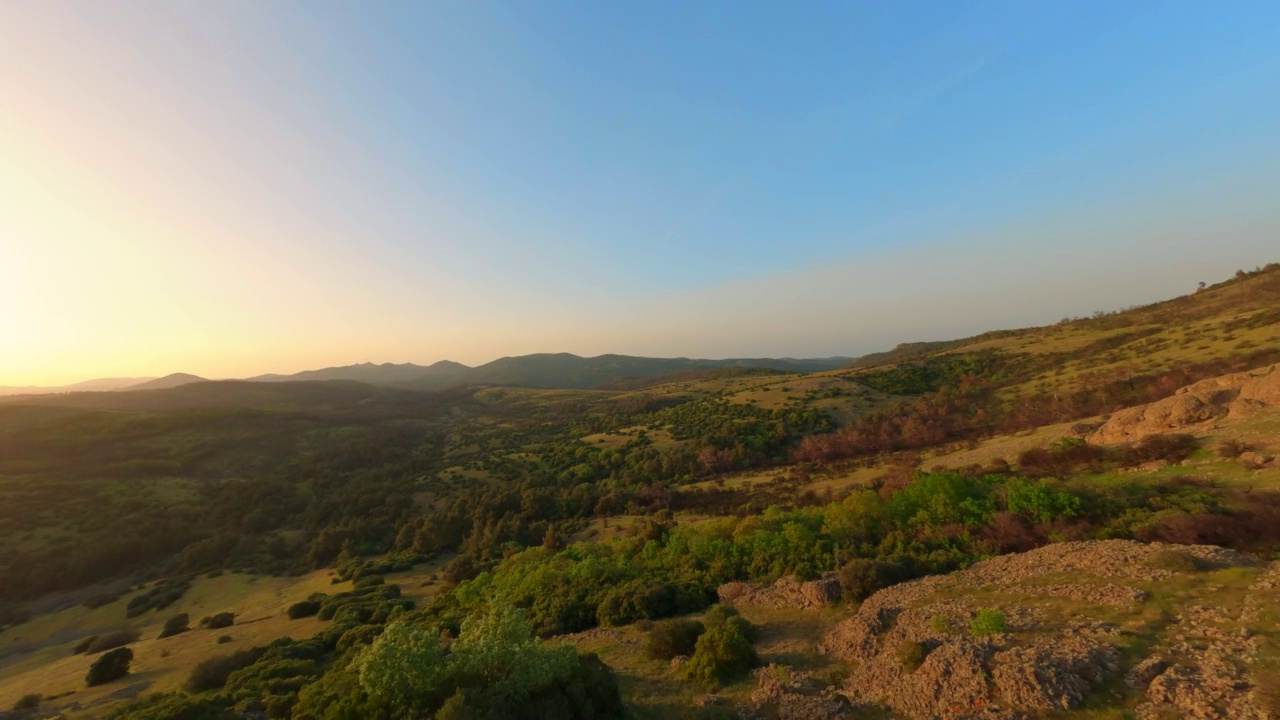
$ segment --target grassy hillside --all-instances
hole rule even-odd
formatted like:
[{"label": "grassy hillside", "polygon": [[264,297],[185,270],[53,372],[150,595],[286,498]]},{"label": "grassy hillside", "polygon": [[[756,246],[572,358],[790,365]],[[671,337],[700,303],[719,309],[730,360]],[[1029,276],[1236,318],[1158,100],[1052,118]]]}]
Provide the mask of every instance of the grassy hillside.
[{"label": "grassy hillside", "polygon": [[[550,355],[500,361],[480,385],[424,392],[348,381],[204,382],[141,392],[71,394],[0,401],[0,580],[0,621],[9,649],[0,660],[0,702],[45,674],[54,681],[41,694],[68,693],[87,662],[64,647],[91,629],[139,626],[145,638],[133,644],[142,695],[176,689],[210,650],[187,648],[200,633],[147,641],[156,625],[209,593],[264,617],[234,650],[289,633],[300,643],[263,651],[225,691],[195,693],[208,711],[266,703],[271,717],[299,716],[325,692],[350,701],[356,716],[393,707],[347,668],[397,616],[468,646],[470,623],[547,637],[569,634],[620,672],[622,692],[643,715],[685,706],[706,689],[677,669],[635,655],[647,621],[706,611],[721,583],[840,571],[853,600],[883,584],[967,566],[982,558],[1067,539],[1116,538],[1216,543],[1267,554],[1280,547],[1279,467],[1251,462],[1280,452],[1280,409],[1197,430],[1194,436],[1100,448],[1080,440],[1106,412],[1163,398],[1195,380],[1280,361],[1280,266],[1269,267],[1167,302],[1038,328],[994,332],[953,342],[915,344],[839,366],[697,365],[699,361]],[[835,611],[744,612],[761,629],[757,655],[818,671],[840,672],[841,665],[814,655],[818,635],[837,620]],[[387,584],[329,621],[288,621],[283,610],[318,589],[330,568],[343,578],[385,578]],[[289,652],[307,655],[285,690],[259,682]],[[276,604],[219,588],[251,575]],[[128,697],[77,689],[95,702],[90,716],[119,707]],[[563,666],[565,688],[596,671],[584,660]],[[465,677],[451,676],[462,704],[473,702]],[[746,697],[740,676],[725,677],[728,695]],[[489,617],[496,607],[519,608],[523,618]]]}]

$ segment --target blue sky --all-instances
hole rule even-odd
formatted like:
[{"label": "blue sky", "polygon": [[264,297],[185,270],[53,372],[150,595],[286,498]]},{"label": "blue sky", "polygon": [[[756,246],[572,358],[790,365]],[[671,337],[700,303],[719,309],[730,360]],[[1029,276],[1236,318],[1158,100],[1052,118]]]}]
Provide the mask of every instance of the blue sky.
[{"label": "blue sky", "polygon": [[[1274,231],[1280,219],[1280,5],[1271,2],[519,3],[14,3],[0,7],[0,71],[18,80],[0,91],[0,137],[15,158],[0,166],[0,206],[19,218],[0,228],[0,258],[26,280],[8,294],[7,380],[187,370],[222,376],[370,360],[485,360],[534,350],[708,356],[859,354],[904,340],[931,339],[1158,299],[1280,257]],[[96,357],[101,367],[36,372],[72,350]],[[77,202],[39,215],[33,205]],[[119,262],[119,273],[100,273],[101,261]]]}]

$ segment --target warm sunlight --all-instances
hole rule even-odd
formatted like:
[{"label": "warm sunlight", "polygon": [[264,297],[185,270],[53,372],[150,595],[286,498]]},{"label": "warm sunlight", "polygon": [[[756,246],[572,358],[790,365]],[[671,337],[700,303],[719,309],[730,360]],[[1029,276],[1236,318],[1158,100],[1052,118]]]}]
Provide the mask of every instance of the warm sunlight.
[{"label": "warm sunlight", "polygon": [[1280,704],[1280,3],[798,0],[377,2],[3,0],[0,20],[0,720],[766,720],[1277,720]]}]

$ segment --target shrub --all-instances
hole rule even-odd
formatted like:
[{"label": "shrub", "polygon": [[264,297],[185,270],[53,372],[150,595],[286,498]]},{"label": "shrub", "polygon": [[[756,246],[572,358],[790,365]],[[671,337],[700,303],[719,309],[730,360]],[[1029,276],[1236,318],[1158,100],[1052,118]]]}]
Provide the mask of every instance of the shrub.
[{"label": "shrub", "polygon": [[235,617],[234,613],[228,612],[223,612],[202,619],[200,623],[201,625],[210,629],[219,629],[232,626],[234,623]]},{"label": "shrub", "polygon": [[733,626],[736,631],[741,634],[749,641],[754,642],[757,638],[757,628],[744,618],[731,605],[717,604],[708,609],[703,618],[705,626],[709,628],[714,626],[726,624]]},{"label": "shrub", "polygon": [[698,639],[705,631],[705,626],[696,620],[682,619],[673,619],[655,623],[649,633],[646,651],[651,658],[667,660],[677,656],[689,656],[694,653]]},{"label": "shrub", "polygon": [[287,616],[291,619],[299,619],[314,616],[319,612],[321,603],[309,600],[299,602],[289,606],[286,612]]},{"label": "shrub", "polygon": [[22,711],[37,708],[43,699],[42,695],[38,693],[30,693],[23,696],[13,704],[13,711]]},{"label": "shrub", "polygon": [[982,608],[977,610],[969,625],[970,634],[977,636],[995,634],[1004,632],[1006,628],[1006,620],[1002,609]]},{"label": "shrub", "polygon": [[86,685],[93,686],[104,684],[121,678],[128,674],[130,664],[133,658],[133,652],[129,648],[121,647],[107,652],[97,659],[90,667],[86,677]]},{"label": "shrub", "polygon": [[189,630],[189,615],[185,613],[181,613],[170,618],[166,621],[158,638],[161,639],[185,632]]},{"label": "shrub", "polygon": [[920,667],[927,655],[927,649],[923,643],[916,641],[905,639],[897,646],[896,655],[898,660],[904,670],[908,672],[913,672]]},{"label": "shrub", "polygon": [[948,632],[950,626],[950,622],[948,617],[942,614],[935,614],[929,618],[928,624],[933,631],[940,634]]},{"label": "shrub", "polygon": [[855,558],[844,565],[837,572],[837,577],[841,585],[842,597],[858,601],[864,600],[879,589],[910,579],[913,573],[904,563],[862,558]]},{"label": "shrub", "polygon": [[730,622],[711,626],[698,638],[693,655],[683,667],[687,676],[709,688],[713,688],[743,676],[756,661],[756,654],[749,640]]},{"label": "shrub", "polygon": [[82,603],[83,606],[90,609],[97,609],[115,601],[120,598],[118,593],[99,593],[88,597]]},{"label": "shrub", "polygon": [[1237,458],[1244,453],[1253,450],[1253,446],[1246,442],[1239,440],[1225,440],[1218,445],[1217,450],[1217,454],[1224,459],[1233,459]]},{"label": "shrub", "polygon": [[227,702],[225,698],[197,698],[183,693],[169,692],[152,694],[126,705],[107,716],[107,720],[238,720],[243,717],[225,707]]},{"label": "shrub", "polygon": [[1122,461],[1129,466],[1151,461],[1160,460],[1172,463],[1178,462],[1187,458],[1198,448],[1198,439],[1189,434],[1178,434],[1155,434],[1144,437],[1134,446],[1124,452]]},{"label": "shrub", "polygon": [[202,662],[194,667],[183,687],[190,693],[195,693],[222,688],[231,674],[254,663],[261,655],[261,649],[244,650],[228,655],[211,658]]},{"label": "shrub", "polygon": [[95,636],[85,649],[84,653],[92,655],[123,646],[136,641],[140,638],[140,633],[134,630],[121,630],[104,635]]},{"label": "shrub", "polygon": [[1163,550],[1153,554],[1147,558],[1146,564],[1154,568],[1178,572],[1195,572],[1202,569],[1199,561],[1192,555],[1184,551],[1176,550]]},{"label": "shrub", "polygon": [[91,635],[82,639],[73,646],[72,653],[73,655],[85,653],[92,644],[97,640],[98,636],[96,635]]},{"label": "shrub", "polygon": [[169,606],[181,598],[190,587],[190,580],[183,578],[169,578],[158,582],[148,591],[131,599],[127,605],[126,616],[130,618],[140,615],[150,610],[159,610]]}]

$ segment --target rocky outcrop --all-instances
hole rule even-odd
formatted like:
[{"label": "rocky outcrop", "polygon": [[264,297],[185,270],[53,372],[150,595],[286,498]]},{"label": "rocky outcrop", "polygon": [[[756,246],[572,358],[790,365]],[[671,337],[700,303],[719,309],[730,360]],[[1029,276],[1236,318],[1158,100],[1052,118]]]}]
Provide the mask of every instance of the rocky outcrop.
[{"label": "rocky outcrop", "polygon": [[785,576],[769,585],[754,583],[730,582],[719,587],[717,593],[721,602],[743,605],[777,608],[808,608],[821,607],[836,602],[840,596],[840,585],[835,573],[828,572],[813,581],[801,581],[791,575]]},{"label": "rocky outcrop", "polygon": [[[1261,562],[1216,546],[1175,546],[1114,540],[1055,544],[1026,553],[992,558],[959,572],[900,584],[877,592],[824,638],[819,649],[849,665],[843,692],[854,705],[880,706],[911,719],[1019,718],[1080,708],[1099,688],[1120,677],[1138,702],[1140,718],[1174,717],[1261,720],[1265,715],[1255,706],[1243,660],[1254,652],[1250,633],[1232,625],[1249,603],[1235,610],[1183,608],[1149,657],[1123,662],[1120,650],[1125,634],[1148,631],[1142,606],[1149,596],[1148,588],[1164,587],[1169,580],[1203,582],[1212,590],[1211,573],[1181,572],[1150,566],[1154,555],[1174,549],[1195,558],[1199,567],[1209,569],[1235,567],[1254,574]],[[998,608],[1004,615],[1004,632],[975,636],[969,626],[980,608]],[[1250,593],[1275,599],[1280,570],[1270,566],[1253,584]],[[1102,617],[1132,617],[1135,625],[1124,627],[1089,617],[1078,608],[1097,608]]]},{"label": "rocky outcrop", "polygon": [[1257,704],[1250,676],[1245,668],[1246,661],[1257,652],[1255,646],[1245,634],[1224,631],[1220,625],[1227,620],[1217,609],[1194,608],[1179,618],[1175,635],[1176,641],[1170,644],[1169,652],[1178,653],[1181,659],[1154,676],[1146,686],[1144,702],[1137,707],[1137,715],[1144,720],[1153,720],[1173,716],[1195,720],[1273,720],[1272,715]]},{"label": "rocky outcrop", "polygon": [[993,658],[996,664],[992,675],[995,692],[1012,706],[1020,709],[1067,710],[1080,706],[1095,687],[1119,670],[1119,653],[1115,644],[1085,632],[1039,639],[1028,646],[1018,647],[998,653]]},{"label": "rocky outcrop", "polygon": [[779,720],[833,720],[850,717],[851,707],[844,697],[832,691],[823,683],[807,673],[797,672],[790,668],[772,664],[754,671],[757,687],[750,697],[750,704],[742,710],[742,716],[763,717],[773,717]]},{"label": "rocky outcrop", "polygon": [[1230,374],[1201,381],[1179,389],[1173,396],[1145,405],[1118,411],[1087,438],[1093,443],[1106,444],[1135,440],[1147,435],[1168,432],[1185,432],[1203,428],[1219,420],[1244,418],[1271,407],[1280,406],[1280,363],[1256,370]]}]

